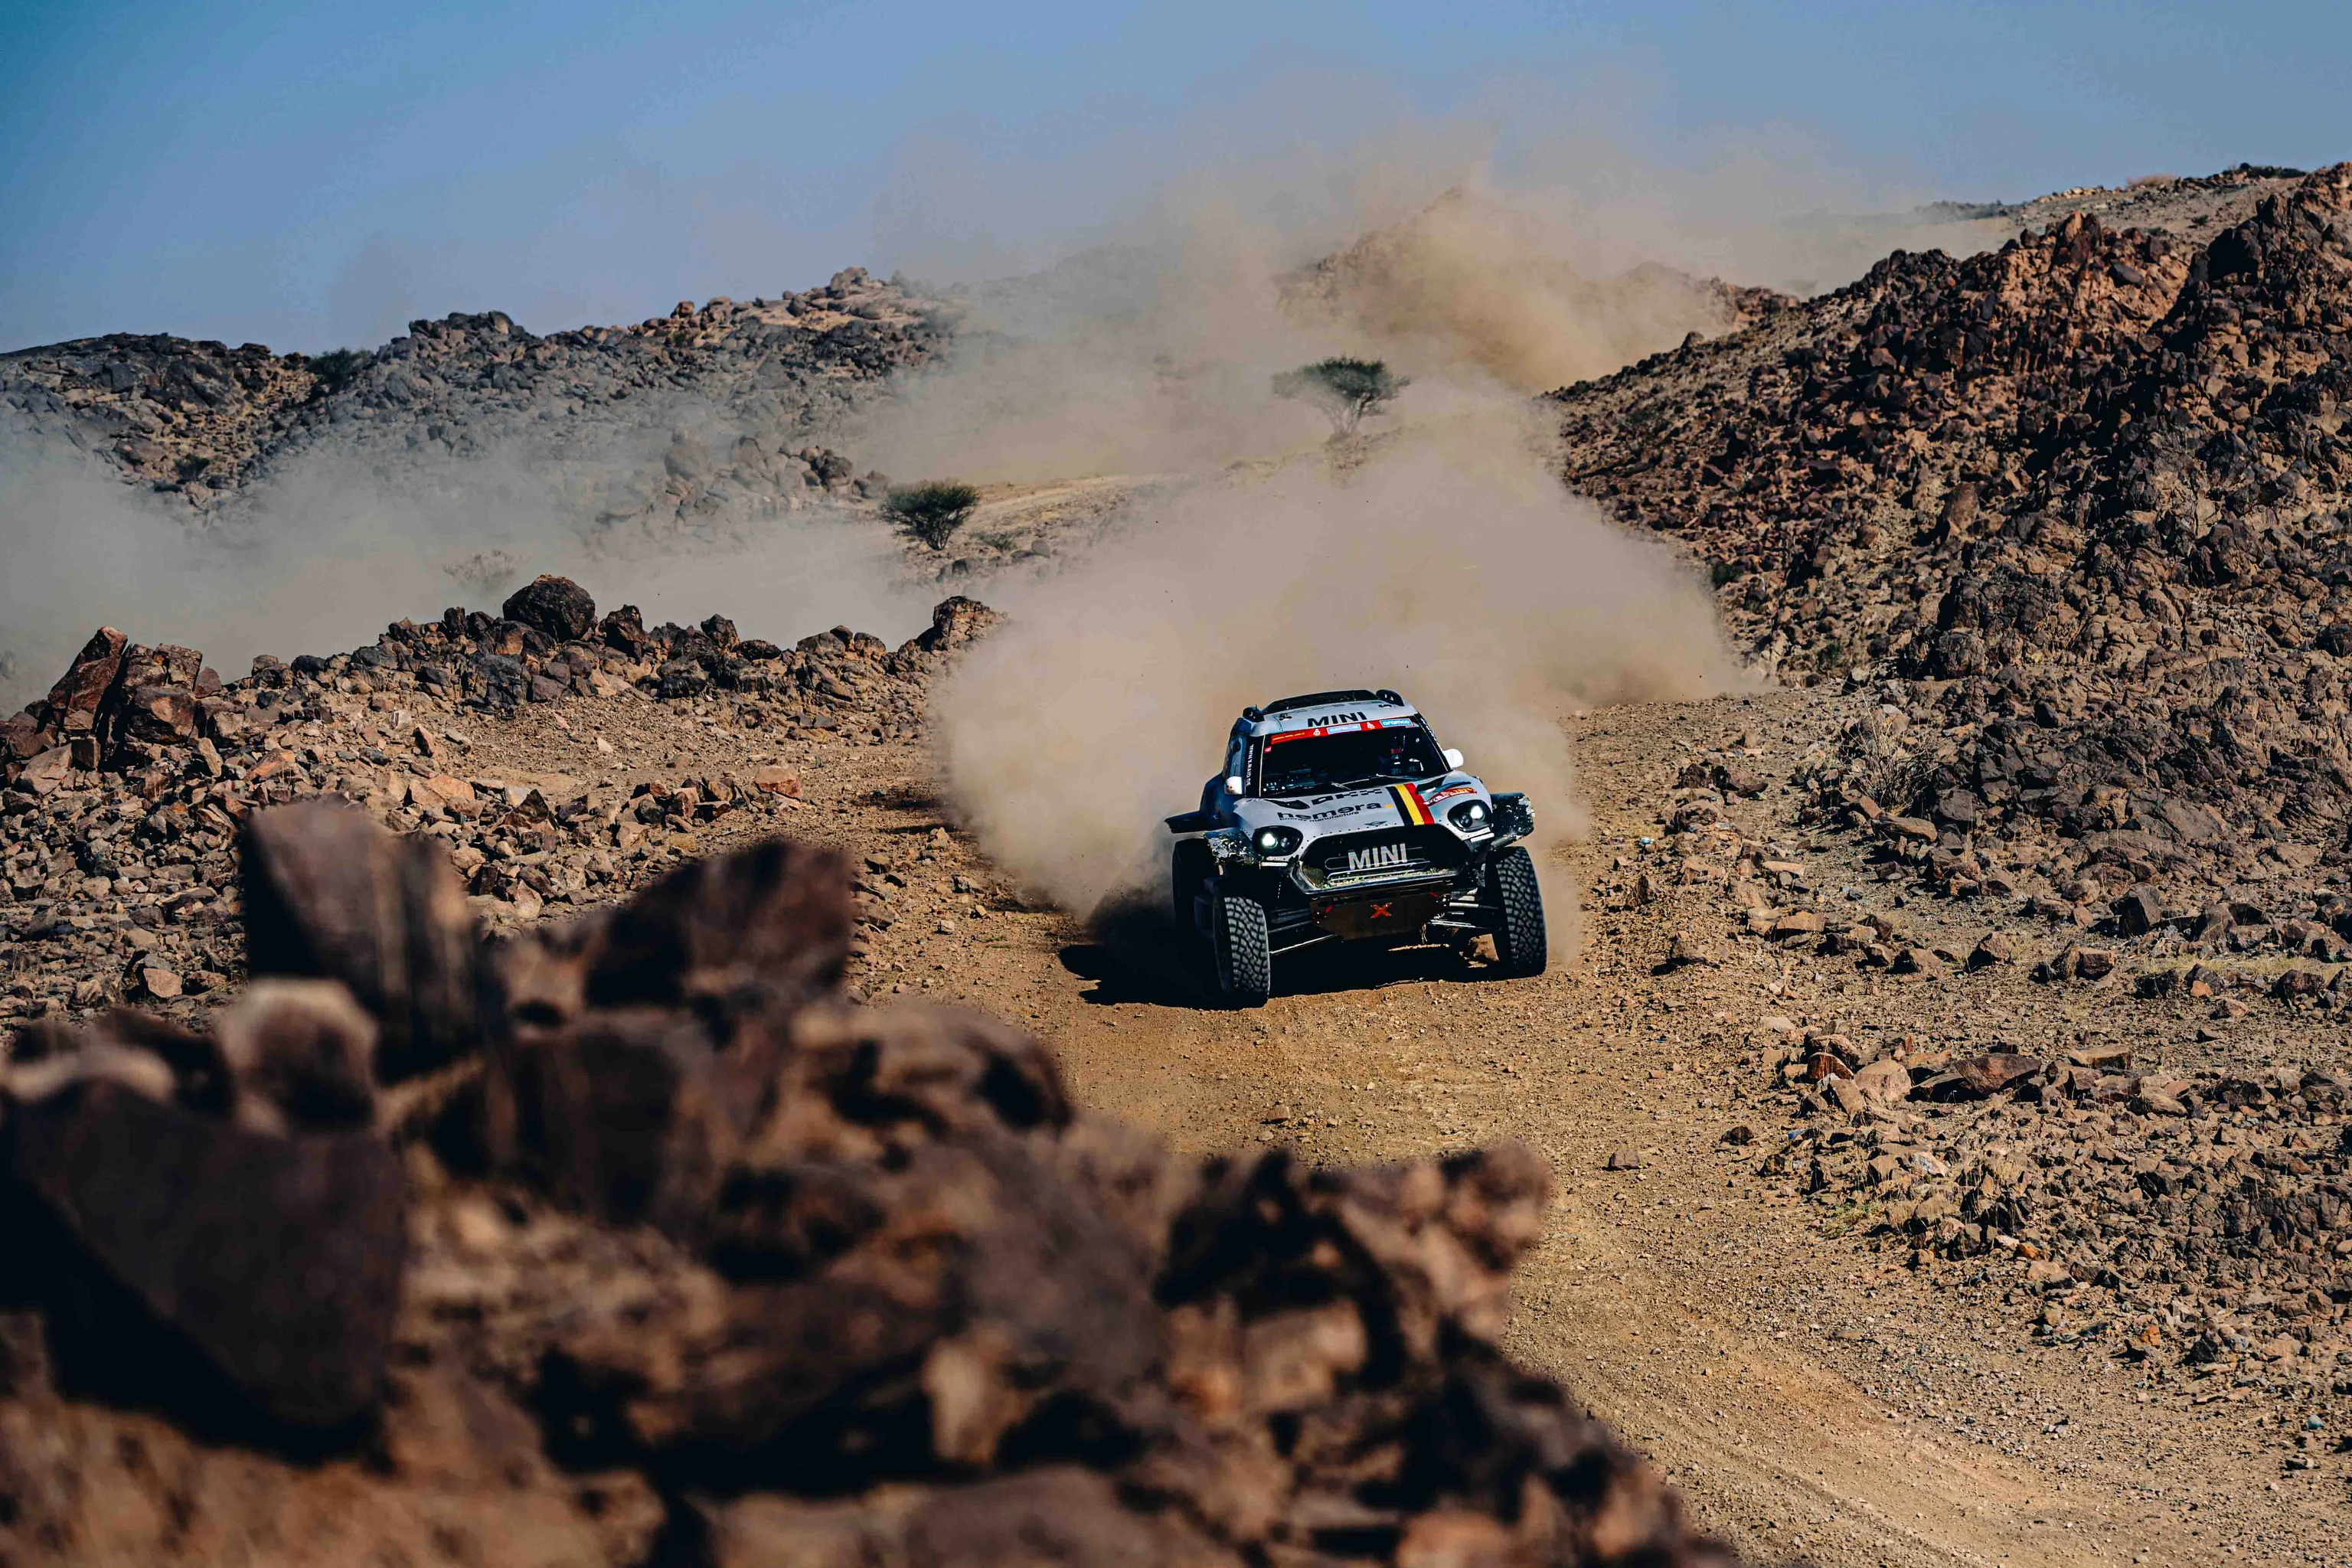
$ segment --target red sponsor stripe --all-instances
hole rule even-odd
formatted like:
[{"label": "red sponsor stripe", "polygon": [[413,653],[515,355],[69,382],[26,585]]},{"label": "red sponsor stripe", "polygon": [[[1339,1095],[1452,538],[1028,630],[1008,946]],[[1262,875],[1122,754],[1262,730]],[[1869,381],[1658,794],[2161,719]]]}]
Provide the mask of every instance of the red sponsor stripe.
[{"label": "red sponsor stripe", "polygon": [[[1319,738],[1328,736],[1332,731],[1333,726],[1318,726],[1274,734],[1266,738],[1265,744],[1270,746],[1302,738]],[[1339,730],[1376,731],[1384,727],[1381,721],[1372,721],[1338,726]]]}]

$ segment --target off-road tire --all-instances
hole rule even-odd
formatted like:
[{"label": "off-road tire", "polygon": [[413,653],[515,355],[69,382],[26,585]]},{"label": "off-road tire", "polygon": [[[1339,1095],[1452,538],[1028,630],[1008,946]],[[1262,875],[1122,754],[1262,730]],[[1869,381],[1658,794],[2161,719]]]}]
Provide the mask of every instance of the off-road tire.
[{"label": "off-road tire", "polygon": [[1496,973],[1505,978],[1525,978],[1543,973],[1548,963],[1548,940],[1540,891],[1531,858],[1526,848],[1514,846],[1494,858],[1487,873],[1496,911],[1496,922],[1493,936],[1497,957]]},{"label": "off-road tire", "polygon": [[1196,838],[1181,840],[1173,846],[1171,863],[1171,906],[1180,944],[1189,949],[1201,945],[1201,934],[1192,916],[1199,889],[1214,872],[1214,858],[1206,842]]},{"label": "off-road tire", "polygon": [[1262,1006],[1271,995],[1272,959],[1266,911],[1256,900],[1237,895],[1216,896],[1212,906],[1212,945],[1218,999],[1229,1007]]}]

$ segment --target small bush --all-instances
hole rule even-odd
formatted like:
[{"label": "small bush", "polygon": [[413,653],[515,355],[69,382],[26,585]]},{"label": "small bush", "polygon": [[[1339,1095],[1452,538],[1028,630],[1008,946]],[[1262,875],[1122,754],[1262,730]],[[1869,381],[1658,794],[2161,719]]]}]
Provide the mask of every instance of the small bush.
[{"label": "small bush", "polygon": [[1363,418],[1381,413],[1410,383],[1393,374],[1382,362],[1334,356],[1275,376],[1271,384],[1276,396],[1307,400],[1321,409],[1333,424],[1336,437],[1352,437]]},{"label": "small bush", "polygon": [[180,458],[175,464],[175,473],[178,479],[184,483],[194,480],[206,471],[210,466],[211,460],[208,457],[192,454]]},{"label": "small bush", "polygon": [[338,393],[352,384],[371,361],[372,355],[364,352],[343,348],[310,357],[306,363],[317,381],[312,396],[322,397]]},{"label": "small bush", "polygon": [[1743,571],[1736,562],[1728,561],[1715,562],[1710,570],[1710,579],[1713,586],[1719,588],[1740,578]]},{"label": "small bush", "polygon": [[943,480],[891,488],[880,507],[881,513],[902,532],[936,551],[943,550],[955,532],[969,520],[980,499],[976,488],[958,481]]}]

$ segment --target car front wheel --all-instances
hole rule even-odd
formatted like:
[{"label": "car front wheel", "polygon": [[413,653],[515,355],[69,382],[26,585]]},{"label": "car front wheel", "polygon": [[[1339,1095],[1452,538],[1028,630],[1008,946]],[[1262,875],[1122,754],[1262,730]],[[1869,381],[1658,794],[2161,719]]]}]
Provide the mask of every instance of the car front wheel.
[{"label": "car front wheel", "polygon": [[1212,939],[1219,998],[1229,1007],[1253,1007],[1264,1005],[1271,994],[1271,946],[1265,909],[1253,899],[1226,894],[1213,900]]},{"label": "car front wheel", "polygon": [[1496,903],[1496,924],[1493,935],[1501,975],[1510,978],[1529,977],[1542,973],[1548,963],[1548,939],[1541,895],[1531,857],[1524,847],[1513,847],[1496,857],[1489,868],[1490,889]]}]

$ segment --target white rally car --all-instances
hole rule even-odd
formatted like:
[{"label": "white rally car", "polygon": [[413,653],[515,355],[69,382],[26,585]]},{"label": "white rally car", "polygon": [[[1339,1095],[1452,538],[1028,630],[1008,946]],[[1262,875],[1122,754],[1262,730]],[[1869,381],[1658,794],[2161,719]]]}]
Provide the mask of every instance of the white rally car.
[{"label": "white rally car", "polygon": [[1274,956],[1333,941],[1379,942],[1391,945],[1444,940],[1465,951],[1476,935],[1492,934],[1501,974],[1539,974],[1548,960],[1544,915],[1532,859],[1520,842],[1533,830],[1533,815],[1522,795],[1491,793],[1454,751],[1441,749],[1423,718],[1393,690],[1319,691],[1246,710],[1232,727],[1223,772],[1204,786],[1199,809],[1166,819],[1177,841],[1171,865],[1173,914],[1180,932],[1211,957],[1219,996],[1232,1005],[1259,1005],[1270,995]]}]

